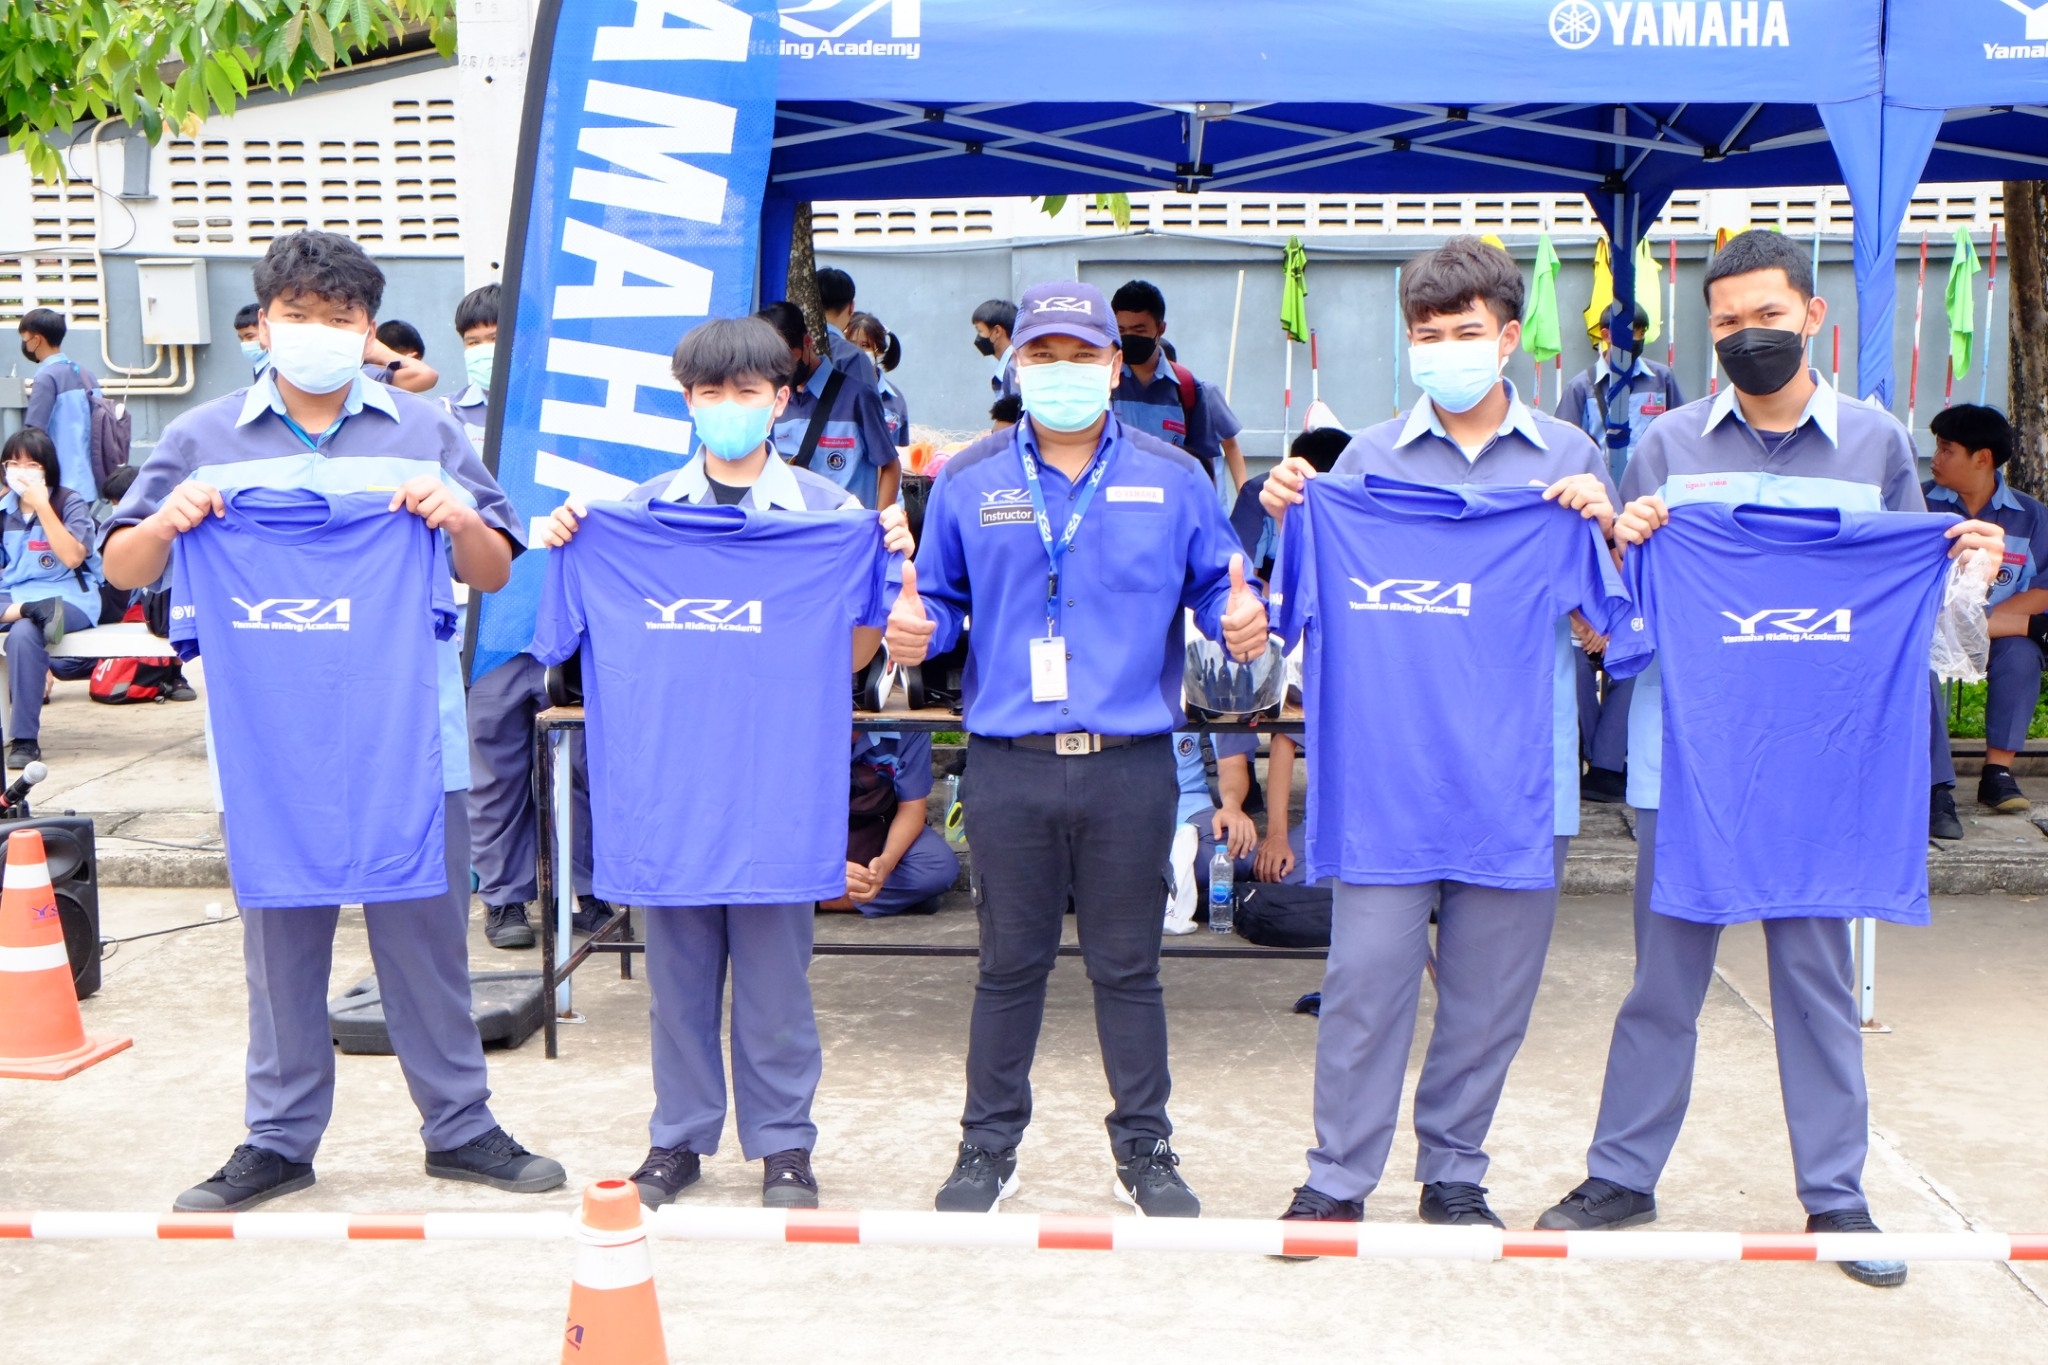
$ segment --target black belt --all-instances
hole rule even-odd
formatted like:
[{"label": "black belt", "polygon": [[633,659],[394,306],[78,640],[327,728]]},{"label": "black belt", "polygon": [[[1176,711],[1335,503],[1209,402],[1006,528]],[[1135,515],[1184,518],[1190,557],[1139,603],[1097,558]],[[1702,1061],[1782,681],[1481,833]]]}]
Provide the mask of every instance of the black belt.
[{"label": "black belt", "polygon": [[1039,734],[1011,737],[974,736],[985,741],[1008,747],[1014,747],[1066,756],[1081,756],[1132,745],[1158,736],[1117,736],[1101,735],[1090,732],[1063,732],[1055,734]]}]

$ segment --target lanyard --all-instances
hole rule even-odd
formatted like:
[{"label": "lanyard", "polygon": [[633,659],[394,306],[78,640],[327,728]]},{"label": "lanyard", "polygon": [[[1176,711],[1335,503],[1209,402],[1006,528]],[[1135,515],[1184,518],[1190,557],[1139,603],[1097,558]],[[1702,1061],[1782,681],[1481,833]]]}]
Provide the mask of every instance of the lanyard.
[{"label": "lanyard", "polygon": [[1026,441],[1020,436],[1018,446],[1038,529],[1050,562],[1047,592],[1047,634],[1049,638],[1058,634],[1060,580],[1064,558],[1106,472],[1110,453],[1107,448],[1100,453],[1093,472],[1084,483],[1064,528],[1056,541],[1053,535],[1037,462]]}]

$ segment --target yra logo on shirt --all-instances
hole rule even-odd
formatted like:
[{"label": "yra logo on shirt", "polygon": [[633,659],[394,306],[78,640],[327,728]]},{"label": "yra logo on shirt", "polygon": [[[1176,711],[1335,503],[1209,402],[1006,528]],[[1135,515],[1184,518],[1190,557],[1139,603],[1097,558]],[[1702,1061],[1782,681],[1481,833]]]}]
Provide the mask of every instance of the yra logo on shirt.
[{"label": "yra logo on shirt", "polygon": [[[779,7],[779,27],[792,37],[782,38],[780,49],[781,56],[808,59],[819,57],[893,57],[916,60],[921,54],[921,0],[797,0]],[[862,36],[848,39],[847,35],[858,27]],[[886,11],[886,41],[882,36]]]},{"label": "yra logo on shirt", "polygon": [[1548,33],[1558,45],[1574,52],[1593,46],[1605,32],[1611,46],[1698,47],[1791,46],[1785,0],[1684,0],[1659,4],[1650,0],[1562,0],[1548,13]]},{"label": "yra logo on shirt", "polygon": [[1035,517],[1028,491],[1022,488],[989,490],[982,493],[982,505],[980,509],[980,524],[985,527],[992,526],[1034,523]]},{"label": "yra logo on shirt", "polygon": [[645,602],[659,613],[659,619],[650,619],[645,624],[648,630],[723,631],[759,634],[762,629],[762,602],[758,600],[740,602],[732,599],[701,599],[683,598],[667,604],[647,597]]},{"label": "yra logo on shirt", "polygon": [[350,630],[351,599],[271,598],[252,603],[233,596],[232,601],[243,611],[243,617],[230,622],[234,629],[284,631],[292,632]]},{"label": "yra logo on shirt", "polygon": [[1791,609],[1764,609],[1749,615],[1723,610],[1720,614],[1736,624],[1736,633],[1722,635],[1723,643],[1832,641],[1848,643],[1851,639],[1851,610],[1845,607],[1825,614],[1818,608]]},{"label": "yra logo on shirt", "polygon": [[1354,576],[1349,580],[1366,594],[1366,600],[1348,602],[1352,610],[1469,616],[1472,598],[1471,583],[1445,583],[1441,580],[1391,579],[1370,583]]}]

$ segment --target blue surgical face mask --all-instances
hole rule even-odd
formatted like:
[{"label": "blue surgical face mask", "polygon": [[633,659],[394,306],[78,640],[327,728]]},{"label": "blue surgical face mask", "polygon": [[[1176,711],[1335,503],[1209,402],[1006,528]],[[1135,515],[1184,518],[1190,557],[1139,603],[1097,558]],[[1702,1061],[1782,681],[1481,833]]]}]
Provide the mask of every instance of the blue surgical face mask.
[{"label": "blue surgical face mask", "polygon": [[267,359],[267,352],[260,342],[254,338],[240,341],[240,349],[254,369],[260,369]]},{"label": "blue surgical face mask", "polygon": [[691,405],[691,414],[699,441],[710,454],[720,459],[731,461],[743,459],[759,447],[768,437],[774,418],[773,405],[755,406],[732,400]]},{"label": "blue surgical face mask", "polygon": [[495,356],[495,344],[491,341],[466,348],[464,357],[466,374],[470,383],[483,390],[488,390],[491,385]]},{"label": "blue surgical face mask", "polygon": [[1502,363],[1498,337],[1428,343],[1411,343],[1409,350],[1410,373],[1414,381],[1441,410],[1453,413],[1466,413],[1486,398],[1500,378]]},{"label": "blue surgical face mask", "polygon": [[1048,362],[1019,366],[1016,373],[1024,410],[1037,422],[1055,431],[1072,432],[1087,428],[1103,415],[1109,404],[1112,373],[1107,365],[1070,362]]},{"label": "blue surgical face mask", "polygon": [[271,363],[275,371],[295,387],[308,394],[328,394],[348,386],[360,375],[367,343],[367,333],[315,323],[270,322]]}]

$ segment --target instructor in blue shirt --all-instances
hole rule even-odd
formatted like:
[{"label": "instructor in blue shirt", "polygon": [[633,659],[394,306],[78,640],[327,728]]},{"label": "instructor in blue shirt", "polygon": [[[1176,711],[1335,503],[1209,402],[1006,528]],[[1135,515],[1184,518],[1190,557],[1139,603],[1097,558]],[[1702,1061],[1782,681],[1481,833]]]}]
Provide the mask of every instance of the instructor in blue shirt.
[{"label": "instructor in blue shirt", "polygon": [[1032,1114],[1029,1074],[1067,907],[1072,902],[1095,1000],[1098,1035],[1115,1108],[1108,1117],[1117,1197],[1150,1216],[1198,1216],[1200,1203],[1181,1178],[1169,1143],[1166,1015],[1159,976],[1160,906],[1177,792],[1169,733],[1182,726],[1183,610],[1242,660],[1260,656],[1269,637],[1264,603],[1243,581],[1243,558],[1206,475],[1192,456],[1126,426],[1107,410],[1122,362],[1115,319],[1098,289],[1067,281],[1030,288],[1019,304],[1013,342],[1026,421],[983,438],[949,460],[929,495],[924,540],[889,620],[887,643],[897,663],[914,664],[953,645],[972,616],[964,719],[971,736],[965,805],[982,946],[968,1052],[963,1136],[955,1167],[934,1201],[941,1211],[988,1212],[1017,1188],[1017,1147]]},{"label": "instructor in blue shirt", "polygon": [[[1882,408],[1841,399],[1805,361],[1806,347],[1825,322],[1826,302],[1815,296],[1810,257],[1800,244],[1777,233],[1755,229],[1732,238],[1708,263],[1703,286],[1710,330],[1729,387],[1653,421],[1622,481],[1615,538],[1625,546],[1639,546],[1667,522],[1671,505],[1704,501],[1864,512],[1925,510],[1909,434]],[[1654,1190],[1679,1134],[1690,1100],[1699,1015],[1711,984],[1721,926],[1654,912],[1650,903],[1657,856],[1663,731],[1661,673],[1655,664],[1638,678],[1631,707],[1629,801],[1638,811],[1634,982],[1615,1023],[1586,1180],[1537,1220],[1543,1229],[1616,1229],[1656,1219]],[[1841,918],[1781,914],[1778,907],[1759,905],[1751,917],[1763,920],[1781,1085],[1797,1185],[1809,1232],[1875,1232],[1862,1182],[1868,1147],[1868,1108],[1849,929]],[[1995,525],[1968,519],[1949,529],[1957,548],[2003,553],[2003,532]],[[1907,1271],[1900,1261],[1840,1262],[1849,1276],[1877,1287],[1903,1284]]]}]

